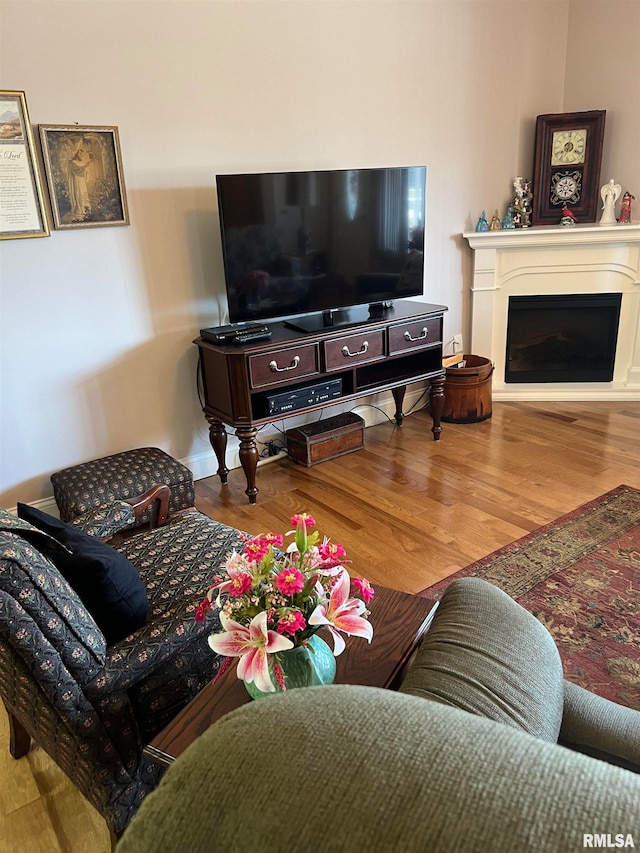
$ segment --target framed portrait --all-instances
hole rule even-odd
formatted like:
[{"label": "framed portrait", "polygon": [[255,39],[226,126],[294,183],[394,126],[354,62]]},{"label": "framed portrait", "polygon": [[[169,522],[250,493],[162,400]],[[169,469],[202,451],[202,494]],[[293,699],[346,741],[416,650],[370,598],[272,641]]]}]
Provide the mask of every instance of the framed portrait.
[{"label": "framed portrait", "polygon": [[1,90],[0,95],[0,239],[10,239],[49,236],[49,229],[43,199],[42,187],[24,91]]},{"label": "framed portrait", "polygon": [[535,155],[534,159],[532,220],[534,225],[559,225],[565,203],[579,223],[591,223],[596,221],[599,203],[600,177],[606,110],[593,111],[539,115],[536,122]]},{"label": "framed portrait", "polygon": [[117,126],[39,125],[45,169],[55,229],[86,228],[129,224],[129,218]]}]

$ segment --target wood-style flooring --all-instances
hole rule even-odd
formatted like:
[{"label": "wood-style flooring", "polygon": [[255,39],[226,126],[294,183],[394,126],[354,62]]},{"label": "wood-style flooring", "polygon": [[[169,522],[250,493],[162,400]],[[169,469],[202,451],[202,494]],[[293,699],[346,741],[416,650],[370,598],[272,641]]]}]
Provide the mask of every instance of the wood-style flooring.
[{"label": "wood-style flooring", "polygon": [[[258,503],[248,505],[242,470],[230,471],[228,486],[221,486],[216,476],[197,482],[197,507],[217,519],[252,533],[288,531],[290,515],[304,510],[315,516],[319,530],[345,546],[354,571],[373,582],[413,593],[622,483],[640,488],[640,403],[494,403],[492,419],[478,424],[445,424],[440,442],[433,442],[427,412],[413,413],[399,429],[390,422],[367,429],[365,449],[308,469],[285,459],[258,468]],[[6,715],[1,709],[0,724],[0,853],[105,853],[110,847],[105,823],[38,746],[18,762],[9,757]]]}]

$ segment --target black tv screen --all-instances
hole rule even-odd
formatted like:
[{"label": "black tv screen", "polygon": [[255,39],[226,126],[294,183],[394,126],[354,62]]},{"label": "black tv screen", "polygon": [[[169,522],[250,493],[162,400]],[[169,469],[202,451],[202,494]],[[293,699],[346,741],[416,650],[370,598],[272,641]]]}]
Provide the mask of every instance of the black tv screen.
[{"label": "black tv screen", "polygon": [[229,319],[234,324],[312,315],[299,326],[307,328],[358,319],[350,309],[355,306],[384,306],[399,298],[412,297],[423,294],[425,199],[426,167],[397,167],[389,168],[222,175],[216,177]]}]

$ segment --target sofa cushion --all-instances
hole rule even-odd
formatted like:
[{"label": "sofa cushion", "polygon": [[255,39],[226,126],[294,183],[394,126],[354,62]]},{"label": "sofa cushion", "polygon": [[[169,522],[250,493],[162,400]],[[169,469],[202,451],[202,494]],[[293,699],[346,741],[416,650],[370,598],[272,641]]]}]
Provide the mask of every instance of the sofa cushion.
[{"label": "sofa cushion", "polygon": [[148,603],[146,590],[136,569],[126,558],[104,543],[33,507],[18,503],[18,516],[51,536],[69,551],[50,546],[45,539],[38,547],[57,567],[80,597],[111,645],[144,625],[147,617]]},{"label": "sofa cushion", "polygon": [[463,578],[450,584],[443,596],[430,628],[402,684],[401,691],[458,707],[464,710],[504,723],[551,742],[557,741],[562,718],[564,691],[562,663],[553,638],[540,622],[500,589],[479,578]]}]

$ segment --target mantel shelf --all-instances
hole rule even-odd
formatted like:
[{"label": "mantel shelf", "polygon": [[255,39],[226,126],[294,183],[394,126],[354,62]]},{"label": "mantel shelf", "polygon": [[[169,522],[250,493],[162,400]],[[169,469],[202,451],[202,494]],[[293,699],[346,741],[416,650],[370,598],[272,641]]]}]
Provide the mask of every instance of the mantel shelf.
[{"label": "mantel shelf", "polygon": [[595,223],[567,227],[555,226],[535,226],[531,228],[480,232],[464,232],[463,236],[474,250],[516,248],[543,246],[570,246],[591,245],[599,243],[626,243],[640,241],[640,222],[634,222],[607,226],[601,226]]}]

